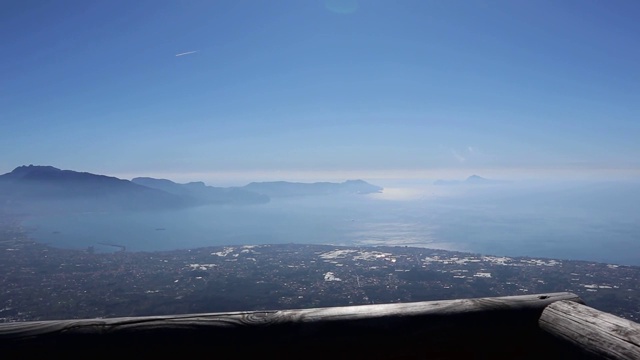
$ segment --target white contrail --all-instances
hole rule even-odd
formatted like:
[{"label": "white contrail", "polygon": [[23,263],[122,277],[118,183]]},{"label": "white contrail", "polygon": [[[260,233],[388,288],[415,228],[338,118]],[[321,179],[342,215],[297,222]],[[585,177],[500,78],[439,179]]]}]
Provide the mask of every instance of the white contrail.
[{"label": "white contrail", "polygon": [[466,161],[466,158],[461,155],[456,151],[453,148],[451,151],[453,155],[458,161],[458,162],[463,163]]},{"label": "white contrail", "polygon": [[177,54],[174,56],[178,57],[187,55],[199,52],[199,50],[195,50],[197,51],[191,51]]}]

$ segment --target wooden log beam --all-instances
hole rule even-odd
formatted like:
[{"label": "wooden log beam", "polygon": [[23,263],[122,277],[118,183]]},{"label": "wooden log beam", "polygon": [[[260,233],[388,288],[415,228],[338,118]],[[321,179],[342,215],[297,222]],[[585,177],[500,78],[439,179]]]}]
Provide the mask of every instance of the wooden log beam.
[{"label": "wooden log beam", "polygon": [[560,301],[549,305],[543,312],[539,322],[541,328],[554,336],[574,345],[588,354],[601,359],[611,359],[620,360],[624,359],[633,360],[640,359],[640,324],[570,301]]},{"label": "wooden log beam", "polygon": [[531,345],[542,332],[538,326],[538,319],[547,305],[562,300],[582,302],[577,295],[569,293],[552,293],[534,295],[374,305],[275,311],[261,311],[99,319],[46,321],[0,324],[0,353],[12,351],[25,355],[31,352],[62,355],[86,355],[89,347],[90,353],[113,357],[134,351],[137,355],[154,355],[178,350],[182,355],[195,354],[204,349],[214,348],[218,351],[233,351],[234,356],[275,354],[280,358],[306,357],[310,354],[342,358],[346,356],[384,358],[436,356],[442,358],[477,357],[478,353],[504,352],[506,358],[531,353]]}]

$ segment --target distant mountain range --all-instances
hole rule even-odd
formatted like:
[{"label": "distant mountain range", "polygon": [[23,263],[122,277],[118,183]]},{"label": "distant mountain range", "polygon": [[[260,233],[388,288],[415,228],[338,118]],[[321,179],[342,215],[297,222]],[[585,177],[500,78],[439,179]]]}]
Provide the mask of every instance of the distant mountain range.
[{"label": "distant mountain range", "polygon": [[488,179],[481,177],[477,175],[473,175],[462,181],[458,180],[438,180],[434,182],[434,185],[442,185],[446,186],[457,185],[483,185],[498,184],[502,184],[506,183],[505,181]]},{"label": "distant mountain range", "polygon": [[173,209],[212,204],[259,204],[269,202],[271,197],[341,194],[362,194],[379,192],[383,189],[361,180],[352,180],[341,183],[316,183],[310,184],[283,182],[252,183],[243,187],[235,187],[225,188],[208,186],[201,182],[179,184],[169,180],[140,177],[130,181],[113,177],[69,170],[63,170],[50,166],[38,166],[31,165],[18,167],[11,172],[0,176],[0,206],[11,211],[27,212],[86,211],[137,210]]},{"label": "distant mountain range", "polygon": [[35,210],[54,211],[102,211],[118,209],[139,210],[186,207],[190,205],[187,199],[172,194],[136,184],[129,181],[102,175],[64,170],[49,166],[31,166],[20,166],[11,172],[0,176],[0,197],[1,203],[30,212]]},{"label": "distant mountain range", "polygon": [[194,203],[199,205],[210,204],[249,204],[266,203],[270,201],[269,196],[241,188],[227,188],[207,186],[202,182],[193,182],[185,184],[179,184],[169,180],[144,177],[139,177],[131,180],[133,183],[154,189],[160,190],[174,195],[181,196],[191,199]]}]

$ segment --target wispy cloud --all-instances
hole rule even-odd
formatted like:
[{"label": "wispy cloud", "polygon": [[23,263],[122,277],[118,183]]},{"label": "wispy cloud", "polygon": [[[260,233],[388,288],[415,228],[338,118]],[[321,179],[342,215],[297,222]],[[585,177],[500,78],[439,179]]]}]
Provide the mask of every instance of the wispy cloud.
[{"label": "wispy cloud", "polygon": [[451,151],[453,155],[460,163],[464,163],[466,160],[466,158],[458,153],[456,150],[452,149]]},{"label": "wispy cloud", "polygon": [[174,56],[178,57],[192,54],[199,52],[199,50],[194,50],[196,51],[190,51],[182,53],[179,53]]}]

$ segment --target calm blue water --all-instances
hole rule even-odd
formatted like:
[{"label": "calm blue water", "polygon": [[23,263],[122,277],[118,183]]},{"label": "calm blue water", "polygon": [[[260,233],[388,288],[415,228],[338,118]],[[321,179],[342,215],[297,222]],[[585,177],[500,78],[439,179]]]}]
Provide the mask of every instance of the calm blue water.
[{"label": "calm blue water", "polygon": [[256,206],[209,206],[177,211],[138,213],[91,213],[30,218],[25,224],[34,239],[56,247],[84,249],[93,245],[97,251],[113,251],[118,249],[100,243],[126,246],[127,251],[146,251],[180,249],[219,245],[295,243],[354,245],[383,245],[420,246],[498,255],[543,257],[587,260],[640,266],[640,194],[639,187],[624,188],[607,186],[603,188],[522,190],[486,189],[462,192],[454,196],[419,196],[400,200],[383,196],[363,196],[274,200],[268,204]]},{"label": "calm blue water", "polygon": [[268,204],[249,206],[206,206],[176,211],[89,213],[57,216],[33,217],[24,223],[34,239],[59,247],[68,248],[86,248],[93,245],[98,250],[112,250],[98,243],[106,243],[126,246],[127,250],[140,251],[166,250],[218,245],[284,243],[328,243],[340,238],[347,232],[355,217],[362,217],[358,202],[346,202],[340,198],[330,199],[309,198],[301,200],[275,200]]}]

